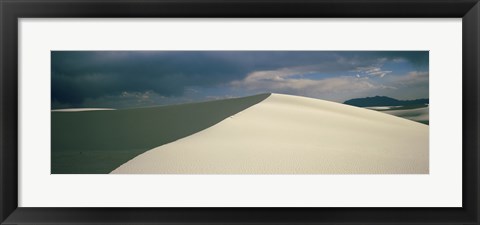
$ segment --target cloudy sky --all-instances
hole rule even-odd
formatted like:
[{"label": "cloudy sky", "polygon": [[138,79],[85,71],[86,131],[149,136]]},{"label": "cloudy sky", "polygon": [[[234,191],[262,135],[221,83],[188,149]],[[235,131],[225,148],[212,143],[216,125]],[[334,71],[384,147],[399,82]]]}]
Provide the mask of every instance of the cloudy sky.
[{"label": "cloudy sky", "polygon": [[428,98],[429,64],[429,51],[52,51],[51,58],[52,91],[51,96],[53,109],[79,107],[128,108],[182,103],[252,95],[269,92],[304,96],[340,102],[353,98],[381,95],[404,100],[422,98]]}]

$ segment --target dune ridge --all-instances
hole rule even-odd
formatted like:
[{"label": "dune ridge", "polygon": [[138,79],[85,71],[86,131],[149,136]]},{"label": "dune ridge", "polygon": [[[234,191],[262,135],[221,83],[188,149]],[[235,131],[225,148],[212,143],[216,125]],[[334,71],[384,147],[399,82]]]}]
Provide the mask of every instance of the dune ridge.
[{"label": "dune ridge", "polygon": [[425,174],[429,174],[428,126],[380,112],[332,102],[303,97],[279,94],[272,94],[264,100],[204,130],[170,143],[152,149],[141,154],[118,167],[111,173],[122,174],[138,173],[157,174]]}]

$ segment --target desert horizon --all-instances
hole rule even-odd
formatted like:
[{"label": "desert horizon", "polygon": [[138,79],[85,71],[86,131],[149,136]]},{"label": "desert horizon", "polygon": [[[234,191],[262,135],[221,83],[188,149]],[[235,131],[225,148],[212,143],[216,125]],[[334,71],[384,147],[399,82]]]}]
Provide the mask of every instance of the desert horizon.
[{"label": "desert horizon", "polygon": [[293,174],[429,174],[429,133],[428,52],[403,51],[315,52],[290,51],[280,52],[263,51],[131,52],[90,52],[52,51],[51,174]]}]

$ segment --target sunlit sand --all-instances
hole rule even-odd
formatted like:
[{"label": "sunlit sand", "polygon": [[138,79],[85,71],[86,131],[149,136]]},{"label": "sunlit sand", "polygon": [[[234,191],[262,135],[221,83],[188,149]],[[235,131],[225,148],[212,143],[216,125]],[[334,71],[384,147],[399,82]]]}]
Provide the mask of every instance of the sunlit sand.
[{"label": "sunlit sand", "polygon": [[290,95],[273,94],[263,101],[232,116],[204,130],[170,143],[152,149],[134,158],[115,169],[111,173],[124,174],[136,173],[165,174],[429,174],[429,158],[428,143],[429,129],[427,125],[422,124],[380,112],[327,101]]}]

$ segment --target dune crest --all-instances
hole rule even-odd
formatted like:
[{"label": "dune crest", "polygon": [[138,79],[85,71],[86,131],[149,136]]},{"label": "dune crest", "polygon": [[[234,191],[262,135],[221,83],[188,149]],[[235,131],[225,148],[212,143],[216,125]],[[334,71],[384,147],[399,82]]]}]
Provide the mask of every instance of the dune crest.
[{"label": "dune crest", "polygon": [[303,97],[279,94],[272,94],[261,102],[236,114],[209,128],[173,142],[151,149],[123,164],[112,172],[120,174],[139,173],[164,174],[425,174],[429,173],[428,126],[379,112],[327,101]]}]

